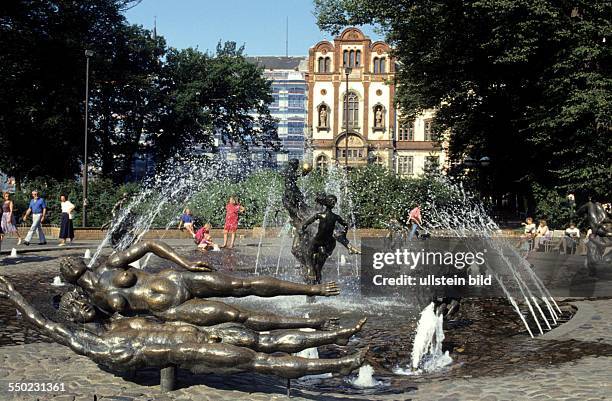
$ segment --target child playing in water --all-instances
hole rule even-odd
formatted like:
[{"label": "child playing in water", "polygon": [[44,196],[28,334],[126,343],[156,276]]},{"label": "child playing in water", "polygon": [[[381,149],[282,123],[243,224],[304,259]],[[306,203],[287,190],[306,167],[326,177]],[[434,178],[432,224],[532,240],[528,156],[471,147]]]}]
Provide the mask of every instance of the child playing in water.
[{"label": "child playing in water", "polygon": [[[230,196],[229,200],[226,206],[226,214],[224,230],[224,240],[223,244],[220,248],[226,248],[230,249],[233,247],[236,233],[238,225],[239,213],[243,213],[246,209],[241,205],[239,204],[237,200],[234,196]],[[228,244],[227,239],[228,232],[230,235],[230,240]]]},{"label": "child playing in water", "polygon": [[195,238],[195,235],[193,225],[193,217],[191,212],[189,208],[186,208],[180,219],[178,228],[181,230],[182,226],[188,231],[191,236]]},{"label": "child playing in water", "polygon": [[212,227],[210,223],[207,223],[197,231],[194,237],[194,239],[200,251],[205,252],[209,250],[213,249],[218,246],[212,241],[212,237],[210,231]]}]

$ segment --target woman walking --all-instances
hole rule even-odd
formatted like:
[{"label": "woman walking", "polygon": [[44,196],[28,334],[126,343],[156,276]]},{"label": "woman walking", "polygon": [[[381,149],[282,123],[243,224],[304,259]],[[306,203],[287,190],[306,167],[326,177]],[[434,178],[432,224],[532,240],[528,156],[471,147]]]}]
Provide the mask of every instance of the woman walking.
[{"label": "woman walking", "polygon": [[17,245],[21,244],[22,240],[19,232],[16,227],[16,221],[14,213],[14,203],[10,198],[10,194],[7,192],[3,192],[3,197],[1,225],[2,231],[6,234],[15,233],[18,239]]},{"label": "woman walking", "polygon": [[[229,200],[226,206],[226,215],[224,229],[224,240],[223,244],[220,248],[226,248],[230,249],[233,248],[236,233],[238,225],[239,213],[243,213],[246,209],[241,205],[239,204],[235,197],[230,196]],[[229,244],[227,241],[228,232],[230,235],[230,239]]]},{"label": "woman walking", "polygon": [[76,206],[68,200],[66,195],[60,195],[61,213],[62,211],[61,218],[60,233],[59,237],[60,239],[59,246],[64,246],[67,240],[72,243],[74,238],[73,217],[73,212]]}]

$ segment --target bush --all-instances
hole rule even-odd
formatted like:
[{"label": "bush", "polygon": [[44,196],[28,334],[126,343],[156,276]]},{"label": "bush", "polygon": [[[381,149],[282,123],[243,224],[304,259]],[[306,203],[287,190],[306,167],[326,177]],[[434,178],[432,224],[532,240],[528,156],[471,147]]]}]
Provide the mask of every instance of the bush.
[{"label": "bush", "polygon": [[[434,200],[439,204],[449,201],[451,193],[449,188],[430,176],[415,178],[401,178],[376,164],[349,171],[349,200],[345,195],[344,170],[335,168],[328,171],[314,171],[301,179],[299,184],[308,202],[312,204],[317,193],[324,191],[338,196],[339,203],[335,210],[349,222],[353,219],[357,228],[384,228],[390,218],[405,220],[409,212],[417,203],[421,204],[425,219],[429,205]],[[235,195],[247,210],[240,217],[240,227],[247,228],[263,225],[265,219],[267,226],[281,225],[287,220],[287,214],[282,205],[283,178],[280,172],[270,171],[261,171],[250,175],[241,181],[212,181],[205,185],[205,189],[195,194],[185,205],[169,204],[162,209],[152,225],[165,228],[170,222],[177,220],[183,207],[189,207],[201,223],[209,222],[215,227],[223,227],[225,219],[225,206],[230,196]],[[14,197],[18,218],[27,210],[31,190],[38,189],[48,204],[48,221],[59,225],[61,213],[59,197],[63,192],[76,206],[74,224],[80,227],[82,216],[82,187],[79,181],[57,181],[50,179],[36,179],[23,182],[20,190]],[[132,183],[117,187],[111,180],[95,179],[90,182],[89,191],[88,225],[98,227],[110,220],[112,208],[125,191],[132,196],[141,190],[140,184]],[[155,207],[158,200],[154,195],[134,208],[135,214],[143,214]]]},{"label": "bush", "polygon": [[[533,189],[534,198],[536,202],[536,224],[538,219],[545,219],[549,228],[552,229],[562,229],[568,226],[573,217],[574,211],[565,196],[563,196],[556,191],[547,189],[534,184]],[[575,224],[579,224],[576,220]]]},{"label": "bush", "polygon": [[[60,195],[65,194],[76,207],[73,222],[75,226],[80,226],[82,222],[82,186],[80,182],[74,180],[58,181],[51,179],[38,178],[22,182],[20,189],[13,196],[16,212],[15,217],[20,220],[28,207],[32,190],[38,190],[47,203],[47,222],[53,224],[59,224],[61,217]],[[103,179],[95,179],[90,181],[88,188],[89,205],[88,210],[88,227],[99,227],[110,219],[112,208],[124,192],[133,193],[139,190],[139,185],[133,183],[117,186],[110,180]]]}]

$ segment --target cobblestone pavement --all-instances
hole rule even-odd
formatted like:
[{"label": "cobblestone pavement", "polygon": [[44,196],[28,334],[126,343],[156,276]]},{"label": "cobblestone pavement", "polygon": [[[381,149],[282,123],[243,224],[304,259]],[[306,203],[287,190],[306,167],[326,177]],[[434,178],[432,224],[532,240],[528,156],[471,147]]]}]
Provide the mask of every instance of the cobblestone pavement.
[{"label": "cobblestone pavement", "polygon": [[[121,377],[103,370],[87,358],[75,354],[64,346],[42,342],[45,338],[32,337],[22,345],[0,346],[0,400],[52,400],[56,401],[89,400],[113,401],[140,401],[149,400],[162,401],[287,400],[284,380],[251,374],[227,376],[200,376],[180,371],[178,378],[178,389],[166,394],[160,394],[158,372],[151,370],[141,371],[134,377]],[[585,356],[569,362],[536,367],[530,366],[523,369],[515,366],[506,373],[497,371],[472,377],[467,376],[426,380],[415,380],[414,389],[397,394],[343,394],[339,391],[315,391],[299,387],[293,390],[291,399],[328,401],[345,400],[416,400],[466,400],[470,401],[523,400],[612,400],[612,356]],[[557,341],[574,340],[607,346],[612,343],[612,299],[571,301],[579,310],[571,321],[533,341],[551,343]],[[57,264],[54,260],[63,251],[52,251],[44,255],[27,255],[18,261],[0,261],[0,273],[16,280],[34,280],[40,275],[47,279],[57,272]],[[51,393],[16,393],[8,391],[9,383],[40,382],[63,383],[66,391]],[[27,336],[19,325],[13,324],[13,342]],[[14,317],[10,309],[3,317],[0,310],[0,325],[11,325]],[[41,292],[51,291],[46,282],[41,288]]]}]

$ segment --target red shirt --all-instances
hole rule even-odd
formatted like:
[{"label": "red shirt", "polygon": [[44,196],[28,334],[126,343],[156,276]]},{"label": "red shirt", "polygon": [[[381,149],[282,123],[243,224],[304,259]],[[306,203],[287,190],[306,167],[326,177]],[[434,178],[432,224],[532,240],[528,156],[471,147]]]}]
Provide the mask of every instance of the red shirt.
[{"label": "red shirt", "polygon": [[408,222],[415,222],[419,224],[421,224],[421,212],[419,207],[416,207],[410,211],[408,220],[410,221]]}]

